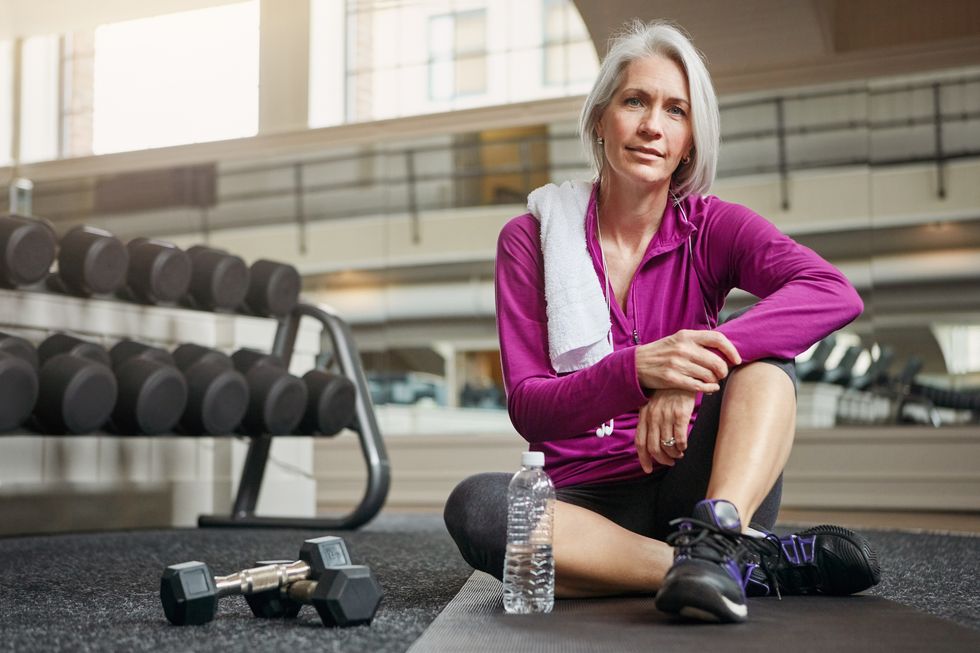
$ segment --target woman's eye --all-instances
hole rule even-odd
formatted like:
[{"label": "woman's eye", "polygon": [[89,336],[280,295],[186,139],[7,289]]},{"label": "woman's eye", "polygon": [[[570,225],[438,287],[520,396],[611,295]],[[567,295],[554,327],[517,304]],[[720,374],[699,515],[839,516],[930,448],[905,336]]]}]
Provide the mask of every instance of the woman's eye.
[{"label": "woman's eye", "polygon": [[686,114],[683,108],[677,105],[673,105],[668,108],[668,112],[675,115],[680,116],[685,116]]},{"label": "woman's eye", "polygon": [[638,107],[643,105],[639,98],[634,97],[626,98],[625,105],[632,107]]}]

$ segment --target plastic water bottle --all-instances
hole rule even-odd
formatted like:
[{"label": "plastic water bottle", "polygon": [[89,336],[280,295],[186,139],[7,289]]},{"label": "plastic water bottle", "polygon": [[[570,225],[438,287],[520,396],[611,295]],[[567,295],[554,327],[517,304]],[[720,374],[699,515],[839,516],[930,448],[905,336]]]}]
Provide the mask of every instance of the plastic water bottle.
[{"label": "plastic water bottle", "polygon": [[522,457],[522,469],[513,476],[508,489],[508,514],[507,541],[503,582],[504,607],[507,613],[522,614],[551,612],[554,602],[554,565],[552,545],[555,492],[553,483],[543,469],[544,457],[543,452],[523,452]]}]

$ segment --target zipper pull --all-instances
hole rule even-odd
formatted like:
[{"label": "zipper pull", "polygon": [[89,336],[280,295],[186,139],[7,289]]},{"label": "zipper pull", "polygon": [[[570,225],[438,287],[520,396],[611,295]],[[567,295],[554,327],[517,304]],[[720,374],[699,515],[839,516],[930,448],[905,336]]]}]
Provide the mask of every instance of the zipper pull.
[{"label": "zipper pull", "polygon": [[640,344],[639,343],[639,337],[638,332],[635,328],[632,333],[633,343],[636,345]]}]

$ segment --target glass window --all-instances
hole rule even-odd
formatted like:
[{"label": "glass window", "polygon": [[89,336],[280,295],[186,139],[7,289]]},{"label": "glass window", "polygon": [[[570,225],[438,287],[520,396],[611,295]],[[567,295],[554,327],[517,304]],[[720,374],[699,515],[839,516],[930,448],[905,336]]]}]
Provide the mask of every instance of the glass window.
[{"label": "glass window", "polygon": [[429,58],[430,100],[450,100],[455,98],[484,94],[487,89],[487,64],[486,13],[483,9],[446,15],[434,16],[429,19]]},{"label": "glass window", "polygon": [[31,162],[56,159],[59,154],[59,37],[54,35],[30,37],[23,41],[21,59],[20,136],[20,162]]},{"label": "glass window", "polygon": [[345,41],[344,0],[312,0],[310,22],[309,123],[310,127],[319,127],[344,123],[345,106],[344,95],[345,53]]},{"label": "glass window", "polygon": [[95,32],[93,127],[92,150],[97,154],[250,136],[258,132],[259,4],[252,1],[100,26]]},{"label": "glass window", "polygon": [[12,153],[13,97],[13,44],[8,41],[0,41],[0,165],[6,165],[12,162]]},{"label": "glass window", "polygon": [[543,80],[545,85],[560,86],[591,81],[597,72],[597,58],[590,38],[580,15],[569,0],[544,0],[543,5],[544,52],[543,61]]}]

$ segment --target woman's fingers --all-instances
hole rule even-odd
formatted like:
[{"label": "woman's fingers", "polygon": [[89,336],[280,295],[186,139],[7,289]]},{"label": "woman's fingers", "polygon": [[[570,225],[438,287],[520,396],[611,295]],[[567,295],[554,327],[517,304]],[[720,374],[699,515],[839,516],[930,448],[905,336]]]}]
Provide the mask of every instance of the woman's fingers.
[{"label": "woman's fingers", "polygon": [[692,392],[714,392],[718,390],[718,383],[728,375],[731,365],[741,364],[741,358],[731,342],[721,332],[682,330],[666,338],[637,347],[637,373],[642,386],[652,389],[674,388]]},{"label": "woman's fingers", "polygon": [[695,342],[703,347],[714,349],[721,353],[724,357],[731,365],[736,366],[741,364],[741,358],[737,350],[731,342],[723,333],[716,331],[684,331],[685,334],[692,334],[691,337]]}]

